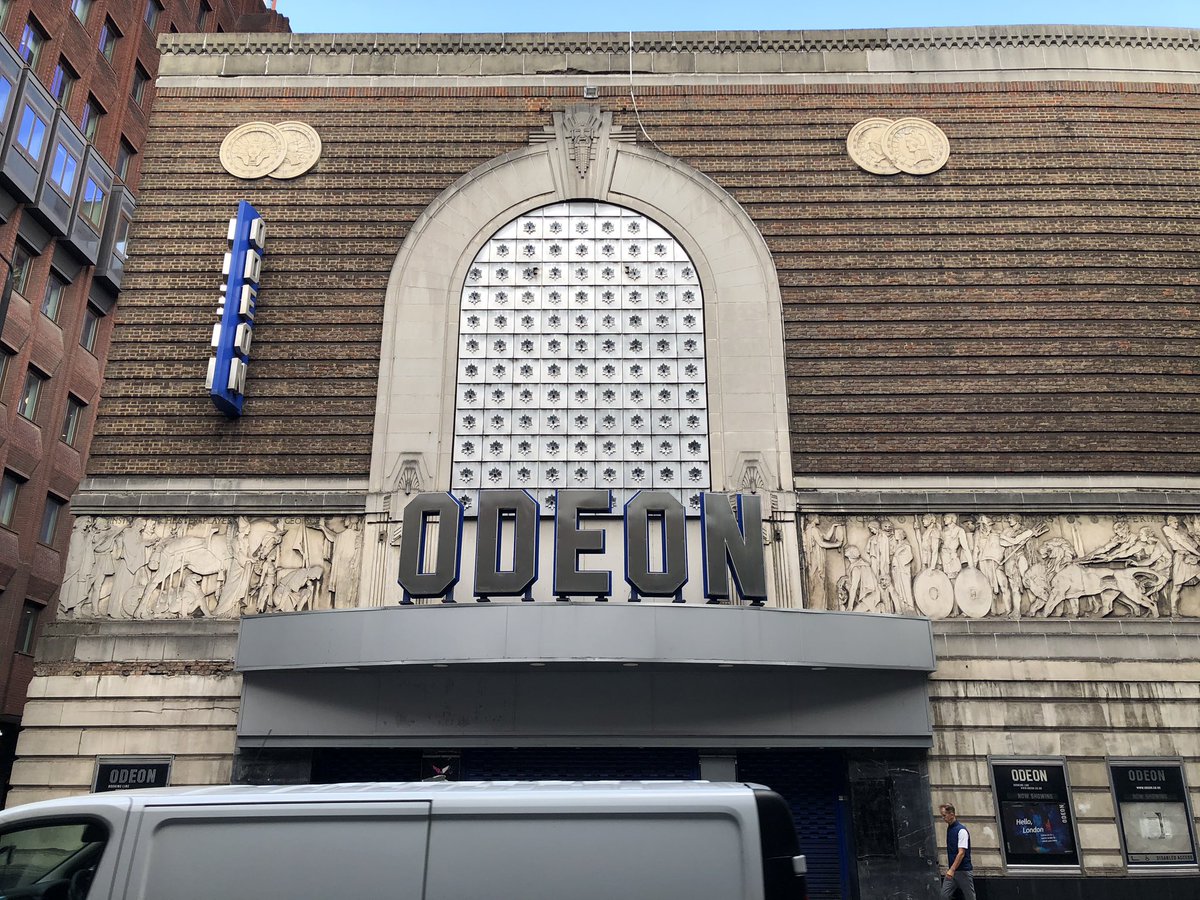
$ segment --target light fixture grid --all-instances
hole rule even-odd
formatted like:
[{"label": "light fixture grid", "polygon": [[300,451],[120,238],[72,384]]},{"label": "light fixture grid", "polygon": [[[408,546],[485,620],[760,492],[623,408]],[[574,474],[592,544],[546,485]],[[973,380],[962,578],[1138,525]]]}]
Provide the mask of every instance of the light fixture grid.
[{"label": "light fixture grid", "polygon": [[699,512],[699,492],[710,487],[703,297],[696,267],[684,249],[664,228],[640,213],[611,204],[577,201],[534,210],[506,224],[486,242],[468,269],[461,297],[451,489],[473,513],[480,488],[524,488],[533,493],[547,514],[553,512],[554,491],[564,488],[608,488],[619,506],[641,489],[669,490],[692,515]]}]

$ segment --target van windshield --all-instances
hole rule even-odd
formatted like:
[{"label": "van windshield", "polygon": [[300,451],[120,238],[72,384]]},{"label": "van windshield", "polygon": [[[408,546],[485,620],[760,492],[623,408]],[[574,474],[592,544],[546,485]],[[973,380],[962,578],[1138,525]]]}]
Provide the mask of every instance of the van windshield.
[{"label": "van windshield", "polygon": [[[0,834],[0,892],[7,894],[15,889],[45,881],[69,880],[75,869],[94,866],[106,839],[106,830],[95,822],[64,822],[60,821],[23,827]],[[72,864],[78,859],[79,866]]]}]

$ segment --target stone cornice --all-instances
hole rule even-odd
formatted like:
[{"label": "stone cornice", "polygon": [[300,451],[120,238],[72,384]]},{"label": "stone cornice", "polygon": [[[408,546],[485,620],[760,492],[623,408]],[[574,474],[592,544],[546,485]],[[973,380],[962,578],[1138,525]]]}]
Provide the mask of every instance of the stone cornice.
[{"label": "stone cornice", "polygon": [[942,28],[802,31],[634,32],[418,34],[172,34],[160,36],[159,49],[164,56],[193,54],[314,53],[339,54],[407,54],[482,53],[492,55],[535,53],[627,53],[632,42],[633,53],[681,53],[915,51],[995,48],[1082,47],[1200,51],[1200,30],[1138,27],[1037,25]]},{"label": "stone cornice", "polygon": [[967,83],[1041,81],[1200,84],[1200,30],[1072,26],[1003,27],[842,31],[780,31],[504,34],[225,34],[161,36],[160,88],[211,87],[237,80],[238,87],[456,87],[484,83],[495,86],[600,84],[617,79],[645,84],[670,79],[678,84]]}]

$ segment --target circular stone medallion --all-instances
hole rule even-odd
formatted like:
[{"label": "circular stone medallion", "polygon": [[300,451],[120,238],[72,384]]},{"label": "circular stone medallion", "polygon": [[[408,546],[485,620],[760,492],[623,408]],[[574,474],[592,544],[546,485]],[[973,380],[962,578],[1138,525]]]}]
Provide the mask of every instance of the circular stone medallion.
[{"label": "circular stone medallion", "polygon": [[943,131],[931,122],[918,118],[904,118],[894,122],[887,128],[883,138],[883,150],[901,171],[915,175],[931,174],[944,166],[949,156],[949,142]]},{"label": "circular stone medallion", "polygon": [[913,588],[916,605],[924,615],[932,619],[946,618],[953,612],[955,598],[954,589],[950,579],[944,572],[938,569],[927,569],[916,575]]},{"label": "circular stone medallion", "polygon": [[220,160],[225,169],[234,176],[245,179],[259,178],[272,172],[283,162],[287,148],[287,142],[282,132],[274,125],[264,122],[249,122],[235,128],[225,137],[220,150]]},{"label": "circular stone medallion", "polygon": [[305,123],[297,121],[280,122],[276,127],[284,136],[286,143],[286,151],[285,158],[276,169],[268,173],[271,178],[282,179],[293,178],[305,173],[318,161],[322,147],[321,140],[315,129]]},{"label": "circular stone medallion", "polygon": [[992,588],[986,576],[978,568],[963,568],[954,581],[954,596],[959,608],[963,614],[971,618],[982,618],[991,612],[993,595]]},{"label": "circular stone medallion", "polygon": [[898,173],[900,169],[889,158],[884,148],[884,137],[889,127],[893,124],[892,120],[877,117],[863,120],[854,126],[847,138],[847,149],[851,158],[859,167],[873,174],[890,175]]}]

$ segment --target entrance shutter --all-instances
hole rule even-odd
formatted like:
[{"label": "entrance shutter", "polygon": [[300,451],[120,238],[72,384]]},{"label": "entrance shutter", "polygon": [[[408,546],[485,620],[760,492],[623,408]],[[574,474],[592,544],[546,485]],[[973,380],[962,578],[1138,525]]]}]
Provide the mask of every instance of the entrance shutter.
[{"label": "entrance shutter", "polygon": [[835,752],[798,750],[794,751],[738,751],[738,781],[762,784],[782,795],[792,809],[801,851],[807,858],[809,900],[835,900],[843,897],[842,839],[838,813],[838,797],[846,791],[846,764],[842,754]]},{"label": "entrance shutter", "polygon": [[699,779],[699,758],[696,750],[665,748],[478,748],[464,750],[462,754],[463,779],[470,780],[686,780]]}]

